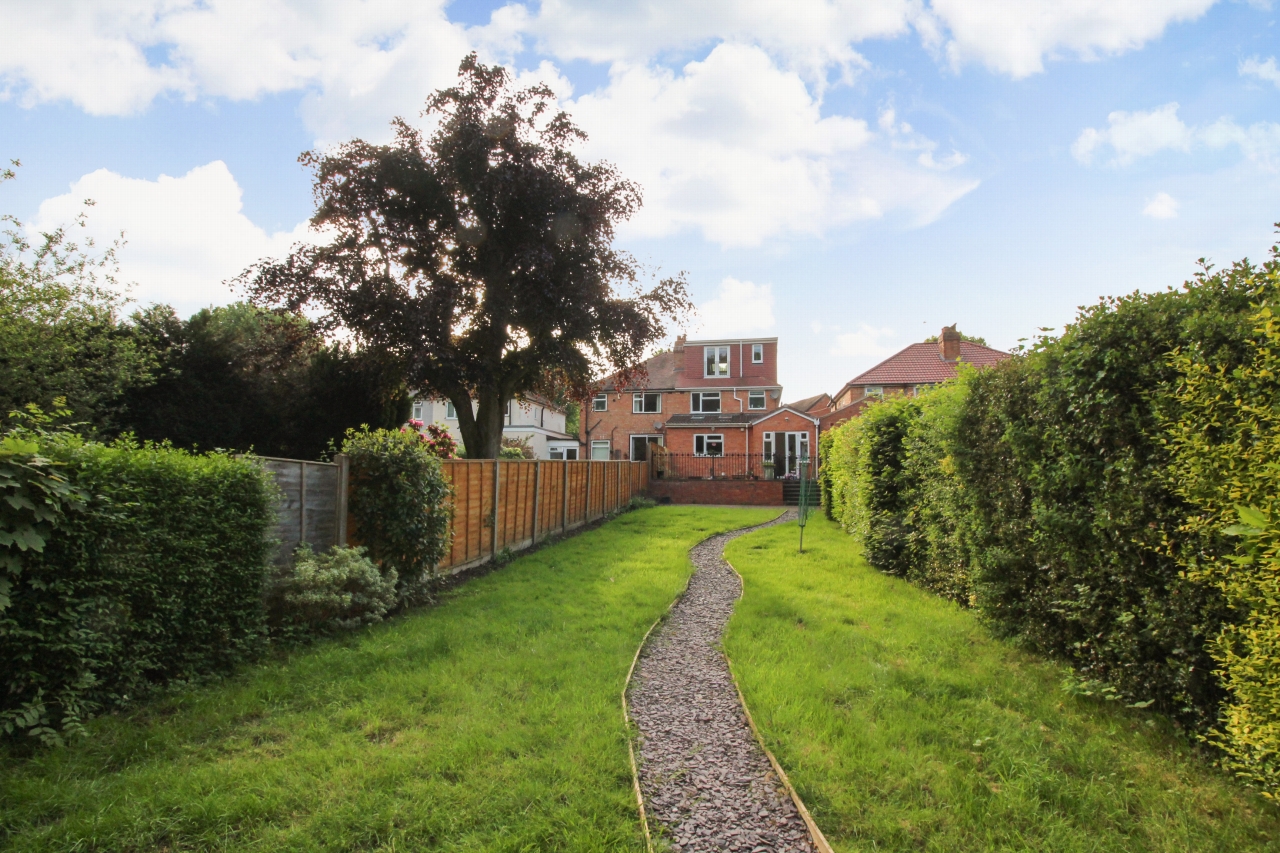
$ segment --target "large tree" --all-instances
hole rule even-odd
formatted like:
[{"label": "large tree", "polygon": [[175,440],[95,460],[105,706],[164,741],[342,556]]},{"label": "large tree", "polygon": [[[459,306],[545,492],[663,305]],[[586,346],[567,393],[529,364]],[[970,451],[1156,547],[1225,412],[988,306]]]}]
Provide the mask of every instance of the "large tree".
[{"label": "large tree", "polygon": [[305,153],[300,160],[314,169],[317,210],[311,224],[333,238],[325,245],[296,247],[287,260],[262,262],[241,275],[253,298],[265,304],[303,311],[406,363],[411,385],[454,402],[469,457],[494,458],[499,453],[504,413],[509,400],[529,391],[582,397],[595,375],[636,369],[650,346],[665,335],[664,320],[691,309],[683,278],[666,279],[645,292],[639,287],[636,261],[612,247],[615,224],[631,215],[640,204],[640,190],[606,163],[582,164],[570,148],[585,137],[565,113],[554,110],[555,96],[545,85],[515,91],[505,68],[480,64],[473,53],[461,63],[459,85],[435,93],[423,114],[439,122],[428,140],[401,118],[394,121],[395,141],[385,146],[354,140],[327,154]]}]

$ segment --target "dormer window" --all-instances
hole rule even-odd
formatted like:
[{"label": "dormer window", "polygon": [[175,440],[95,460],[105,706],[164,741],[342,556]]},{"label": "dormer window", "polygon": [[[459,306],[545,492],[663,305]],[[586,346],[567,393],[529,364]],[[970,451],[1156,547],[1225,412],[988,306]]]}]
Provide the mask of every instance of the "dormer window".
[{"label": "dormer window", "polygon": [[704,348],[705,378],[730,376],[729,361],[730,348],[726,346],[709,346]]}]

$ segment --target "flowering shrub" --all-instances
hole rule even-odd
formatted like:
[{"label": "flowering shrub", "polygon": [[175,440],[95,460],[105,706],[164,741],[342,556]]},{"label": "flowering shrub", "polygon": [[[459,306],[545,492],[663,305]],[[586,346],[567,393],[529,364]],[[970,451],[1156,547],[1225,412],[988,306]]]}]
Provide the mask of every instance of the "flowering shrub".
[{"label": "flowering shrub", "polygon": [[408,428],[412,428],[418,432],[419,439],[430,453],[437,458],[446,460],[458,458],[457,449],[457,443],[445,427],[438,424],[425,424],[422,420],[412,419],[408,423],[408,427],[402,427],[400,432],[408,432]]}]

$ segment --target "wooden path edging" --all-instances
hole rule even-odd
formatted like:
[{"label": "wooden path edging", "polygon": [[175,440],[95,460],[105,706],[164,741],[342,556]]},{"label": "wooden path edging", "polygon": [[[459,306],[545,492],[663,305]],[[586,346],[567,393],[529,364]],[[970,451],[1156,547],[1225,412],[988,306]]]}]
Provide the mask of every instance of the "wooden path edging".
[{"label": "wooden path edging", "polygon": [[[780,764],[765,742],[750,712],[733,667],[731,658],[722,650],[747,721],[758,743],[793,802],[809,831],[811,839],[819,853],[835,853],[819,828]],[[745,597],[745,579],[725,557],[724,561],[739,578],[743,589],[739,602]]]}]

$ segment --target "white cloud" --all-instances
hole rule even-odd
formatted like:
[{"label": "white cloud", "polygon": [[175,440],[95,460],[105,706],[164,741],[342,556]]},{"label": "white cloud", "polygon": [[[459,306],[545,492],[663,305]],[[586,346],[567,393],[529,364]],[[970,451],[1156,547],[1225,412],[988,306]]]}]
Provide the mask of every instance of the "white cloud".
[{"label": "white cloud", "polygon": [[283,257],[294,243],[311,237],[304,222],[291,232],[268,234],[251,222],[241,211],[241,189],[223,161],[215,161],[177,177],[161,175],[156,181],[128,178],[104,169],[87,174],[71,185],[69,193],[44,200],[32,225],[36,230],[48,230],[73,221],[86,197],[95,200],[88,217],[88,233],[104,248],[123,230],[127,243],[119,253],[121,282],[137,284],[131,294],[141,303],[162,302],[172,304],[183,316],[211,304],[224,304],[241,297],[223,283],[263,257]]},{"label": "white cloud", "polygon": [[650,66],[615,66],[608,87],[567,104],[574,116],[590,133],[589,154],[612,161],[645,189],[645,205],[628,227],[629,233],[657,237],[693,228],[720,245],[753,245],[778,234],[814,235],[844,224],[903,210],[914,223],[930,222],[953,201],[976,186],[976,182],[944,176],[903,161],[859,119],[839,115],[821,116],[821,105],[796,73],[782,69],[758,46],[720,44],[703,61],[688,63],[680,73]]},{"label": "white cloud", "polygon": [[1169,219],[1176,218],[1178,214],[1179,202],[1167,193],[1161,191],[1149,201],[1142,211],[1144,215],[1157,219]]},{"label": "white cloud", "polygon": [[1256,56],[1242,61],[1238,67],[1239,74],[1248,76],[1252,76],[1280,87],[1280,70],[1274,57],[1270,57],[1264,61],[1260,61]]},{"label": "white cloud", "polygon": [[941,45],[954,69],[970,62],[979,62],[994,71],[1019,78],[1042,72],[1045,59],[1070,54],[1087,60],[1137,49],[1161,35],[1169,24],[1197,19],[1213,5],[1217,0],[1005,0],[933,0],[925,17],[934,16],[940,23],[931,30],[917,24],[927,44]]},{"label": "white cloud", "polygon": [[1090,163],[1097,152],[1108,146],[1114,153],[1112,164],[1125,165],[1140,157],[1150,156],[1165,150],[1188,152],[1198,149],[1216,150],[1236,145],[1246,158],[1267,168],[1274,168],[1280,155],[1280,123],[1261,122],[1245,127],[1225,117],[1211,124],[1198,126],[1187,126],[1177,115],[1179,106],[1175,101],[1148,112],[1115,111],[1108,115],[1108,127],[1104,129],[1085,128],[1072,146],[1073,155],[1082,163]]},{"label": "white cloud", "polygon": [[699,322],[697,334],[701,337],[710,339],[761,334],[772,330],[776,326],[773,312],[774,302],[771,285],[738,280],[727,276],[721,282],[716,297],[704,303],[698,310]]},{"label": "white cloud", "polygon": [[862,323],[857,331],[837,335],[835,346],[830,350],[830,355],[851,357],[886,356],[893,351],[886,343],[895,335],[893,330],[886,327],[878,328]]}]

